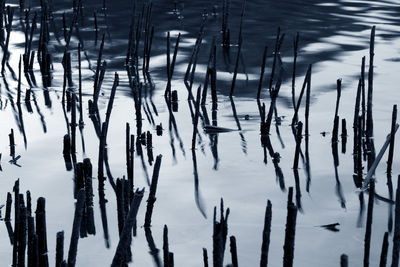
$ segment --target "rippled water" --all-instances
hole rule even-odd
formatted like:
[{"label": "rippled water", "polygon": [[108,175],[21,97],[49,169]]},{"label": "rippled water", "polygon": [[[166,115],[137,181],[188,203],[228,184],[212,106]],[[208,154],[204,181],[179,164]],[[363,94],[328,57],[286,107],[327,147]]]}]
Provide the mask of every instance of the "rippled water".
[{"label": "rippled water", "polygon": [[[152,24],[156,27],[149,68],[156,87],[151,98],[158,112],[154,117],[155,124],[163,123],[163,137],[156,136],[155,128],[144,115],[143,130],[153,132],[153,153],[163,155],[151,230],[157,248],[162,249],[162,234],[164,223],[169,227],[169,244],[177,266],[202,266],[202,247],[207,247],[211,264],[213,210],[223,196],[225,205],[230,208],[228,235],[236,235],[239,263],[243,266],[257,266],[260,257],[265,208],[268,198],[273,206],[271,241],[269,255],[270,266],[278,266],[282,263],[286,216],[287,187],[296,186],[292,168],[295,144],[290,125],[293,112],[291,98],[291,75],[293,56],[293,39],[296,32],[300,32],[300,41],[296,85],[298,96],[308,64],[313,64],[310,115],[310,156],[311,180],[308,184],[304,167],[300,163],[300,182],[302,209],[297,218],[294,266],[338,266],[341,253],[348,254],[350,266],[359,266],[363,258],[366,215],[360,218],[359,195],[353,182],[352,125],[356,92],[362,56],[369,56],[370,27],[376,25],[374,77],[374,141],[378,152],[389,133],[392,106],[399,103],[400,5],[395,1],[247,1],[243,25],[243,58],[248,80],[240,63],[233,103],[228,97],[236,58],[238,32],[242,2],[232,0],[229,21],[232,45],[227,56],[218,46],[217,57],[218,126],[242,130],[210,135],[200,129],[196,153],[191,152],[192,122],[183,78],[203,16],[208,16],[193,88],[203,83],[212,37],[220,38],[222,2],[206,1],[153,1]],[[12,190],[15,179],[20,178],[22,193],[30,189],[33,200],[41,196],[46,198],[47,233],[50,265],[54,265],[56,231],[65,230],[65,248],[68,248],[74,213],[73,172],[66,171],[62,153],[62,141],[67,129],[61,102],[63,77],[61,62],[63,48],[62,13],[66,11],[68,23],[72,13],[69,1],[54,1],[53,8],[60,44],[51,33],[50,48],[54,63],[52,86],[47,91],[41,87],[39,65],[34,65],[38,86],[32,89],[33,113],[28,113],[24,105],[19,113],[15,104],[17,84],[7,69],[5,79],[1,79],[0,146],[2,171],[0,175],[0,203],[5,203],[7,192]],[[98,139],[87,113],[87,103],[93,91],[93,80],[100,40],[95,42],[93,12],[97,9],[100,34],[106,33],[104,57],[108,64],[99,104],[100,113],[103,121],[115,71],[121,76],[112,112],[107,141],[110,168],[114,178],[126,175],[125,154],[125,123],[129,122],[135,134],[135,108],[124,65],[128,39],[131,4],[127,1],[107,1],[106,18],[101,10],[102,2],[84,1],[84,18],[79,31],[87,56],[82,62],[85,121],[82,137],[77,134],[77,161],[89,156],[94,166],[93,173],[97,174]],[[285,72],[277,104],[278,115],[283,119],[279,127],[280,139],[273,125],[271,137],[272,146],[281,156],[279,165],[284,173],[285,190],[280,188],[270,156],[264,163],[264,151],[260,141],[260,116],[255,98],[264,46],[268,45],[268,56],[261,102],[270,107],[267,86],[271,70],[274,44],[278,25],[286,35],[281,51]],[[106,182],[107,211],[111,246],[108,250],[104,242],[99,209],[96,180],[94,178],[96,234],[79,240],[77,266],[107,266],[111,263],[118,241],[116,197],[110,185]],[[178,112],[174,112],[179,136],[168,129],[169,115],[163,96],[166,84],[166,31],[171,31],[172,45],[178,33],[182,34],[172,86],[179,94]],[[347,121],[349,135],[346,153],[339,153],[338,175],[345,203],[339,199],[331,146],[331,138],[336,96],[336,81],[340,77],[344,85],[338,114]],[[378,265],[383,235],[387,229],[389,204],[376,200],[374,210],[370,261],[372,266]],[[138,230],[132,246],[134,266],[152,266],[153,262],[143,228],[145,205],[143,200],[138,216]],[[17,74],[19,55],[23,53],[24,36],[17,7],[10,44],[10,63]],[[146,187],[145,201],[149,192],[145,173],[151,177],[153,167],[148,164],[146,152],[143,160],[135,156],[135,187]],[[1,227],[0,256],[2,265],[11,265],[12,251],[5,227]],[[376,192],[387,198],[385,154],[376,172]],[[9,163],[8,135],[14,128],[20,167]],[[77,86],[77,37],[75,33],[71,42],[73,77]],[[398,152],[400,148],[396,139],[393,178],[400,172]],[[339,222],[339,232],[332,232],[316,226]],[[211,119],[211,96],[204,107]],[[230,263],[229,248],[227,244],[224,263]],[[39,3],[32,1],[33,10],[38,10]],[[198,172],[198,185],[194,174],[195,164]],[[22,79],[23,91],[30,86]],[[205,208],[205,219],[198,206]],[[48,92],[51,103],[44,101]],[[300,120],[305,110],[300,108]],[[84,139],[85,153],[80,141]],[[329,132],[325,138],[320,132]]]}]

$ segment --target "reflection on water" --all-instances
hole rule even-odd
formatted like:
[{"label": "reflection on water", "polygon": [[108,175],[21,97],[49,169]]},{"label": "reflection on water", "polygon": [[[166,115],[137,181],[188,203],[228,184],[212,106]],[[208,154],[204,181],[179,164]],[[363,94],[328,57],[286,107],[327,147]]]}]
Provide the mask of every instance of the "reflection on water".
[{"label": "reflection on water", "polygon": [[[12,23],[2,19],[2,79],[0,83],[0,160],[0,194],[8,206],[14,200],[28,227],[27,248],[44,239],[31,232],[34,214],[30,214],[30,192],[25,203],[18,190],[30,190],[33,199],[46,200],[47,247],[41,247],[41,254],[49,253],[48,260],[52,266],[60,230],[71,238],[77,266],[112,264],[112,260],[132,261],[135,266],[163,266],[162,261],[174,261],[177,266],[200,266],[202,247],[207,262],[207,249],[216,264],[231,263],[226,243],[228,231],[242,265],[254,266],[259,263],[266,199],[273,203],[269,255],[270,266],[282,264],[286,211],[286,189],[293,187],[295,200],[290,207],[298,209],[294,256],[294,264],[300,266],[337,266],[342,257],[357,267],[363,257],[365,227],[370,231],[370,265],[378,265],[382,236],[393,229],[394,190],[391,177],[399,172],[398,142],[392,141],[388,152],[393,158],[387,169],[384,159],[375,170],[376,188],[369,193],[376,201],[372,220],[372,207],[366,216],[373,227],[365,221],[365,192],[361,190],[363,176],[373,164],[375,145],[380,148],[396,122],[390,124],[392,107],[400,98],[396,85],[400,83],[397,73],[400,44],[399,5],[393,1],[246,1],[240,36],[242,1],[124,1],[48,1],[46,17],[40,11],[44,1],[25,1],[26,14],[16,6],[4,10],[3,18],[13,18]],[[1,263],[13,263],[12,243],[19,238],[17,213],[9,215],[6,211],[5,227],[0,228]],[[136,188],[144,188],[151,207],[150,218],[134,199],[144,196]],[[376,25],[374,64],[368,63],[370,32],[372,25]],[[222,197],[229,205],[225,217],[222,201],[220,222],[209,216]],[[113,255],[125,245],[133,251],[116,260]],[[370,120],[372,107],[372,69],[374,69],[373,128]],[[17,178],[21,181],[12,199],[10,193]],[[353,132],[345,128],[353,118]],[[265,68],[260,69],[265,50]],[[132,12],[136,14],[131,28]],[[155,172],[158,180],[154,189]]]}]

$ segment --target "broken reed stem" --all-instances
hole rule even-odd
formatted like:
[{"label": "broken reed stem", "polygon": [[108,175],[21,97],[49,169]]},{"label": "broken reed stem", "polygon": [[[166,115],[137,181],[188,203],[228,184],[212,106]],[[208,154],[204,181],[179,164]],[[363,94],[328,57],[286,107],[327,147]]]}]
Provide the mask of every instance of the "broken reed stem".
[{"label": "broken reed stem", "polygon": [[230,236],[230,249],[231,253],[232,265],[234,267],[238,267],[238,258],[237,251],[236,240],[235,236]]},{"label": "broken reed stem", "polygon": [[68,254],[68,267],[74,267],[76,263],[76,259],[78,243],[81,224],[82,220],[86,194],[84,189],[80,189],[77,195],[77,201],[75,207],[75,211],[72,230],[70,244]]},{"label": "broken reed stem", "polygon": [[197,91],[195,106],[195,115],[193,121],[193,127],[192,144],[192,149],[193,151],[196,147],[196,141],[197,127],[199,118],[200,110],[200,101],[201,89],[201,85],[200,85]]},{"label": "broken reed stem", "polygon": [[161,154],[156,157],[155,167],[154,165],[154,167],[152,179],[151,183],[149,196],[147,202],[147,207],[145,216],[145,220],[144,227],[150,227],[151,225],[151,220],[154,204],[156,200],[156,193],[158,181],[159,174],[161,165],[162,156]]},{"label": "broken reed stem", "polygon": [[343,267],[348,267],[348,256],[346,254],[342,254],[340,258],[340,266]]},{"label": "broken reed stem", "polygon": [[57,267],[61,267],[62,262],[64,258],[64,231],[59,231],[61,232],[57,232],[56,237],[56,261],[55,266]]},{"label": "broken reed stem", "polygon": [[296,36],[294,39],[293,46],[294,56],[293,63],[292,80],[292,102],[294,109],[295,107],[295,87],[296,71],[296,67],[298,51],[299,37],[299,31],[298,33],[297,31]]},{"label": "broken reed stem", "polygon": [[9,222],[10,221],[11,213],[12,200],[12,196],[11,193],[8,192],[7,194],[6,209],[5,219],[3,219],[7,222]]},{"label": "broken reed stem", "polygon": [[47,251],[48,253],[47,246],[46,221],[45,210],[45,198],[41,197],[37,200],[36,219],[36,230],[37,238],[38,254],[38,258],[39,266],[48,267],[49,265]]},{"label": "broken reed stem", "polygon": [[112,267],[123,266],[126,256],[127,251],[131,243],[132,228],[136,219],[137,213],[139,209],[140,204],[144,194],[144,187],[141,191],[137,189],[134,194],[134,198],[132,202],[128,213],[125,219],[125,223],[121,234],[115,254],[111,265]]},{"label": "broken reed stem", "polygon": [[375,182],[372,178],[369,183],[369,197],[367,215],[366,227],[364,243],[364,262],[363,260],[364,267],[368,267],[369,266],[370,246],[371,242],[371,238],[373,214],[374,195],[375,193]]},{"label": "broken reed stem", "polygon": [[163,262],[165,267],[169,267],[170,265],[169,260],[169,256],[170,252],[169,252],[168,235],[168,229],[167,225],[164,225],[163,232]]},{"label": "broken reed stem", "polygon": [[400,243],[400,174],[398,177],[396,193],[395,212],[395,221],[394,230],[393,241],[392,262],[392,267],[396,267],[399,266]]},{"label": "broken reed stem", "polygon": [[382,244],[382,246],[380,258],[380,267],[386,267],[387,261],[388,248],[389,244],[388,239],[389,233],[387,232],[385,232]]},{"label": "broken reed stem", "polygon": [[209,266],[208,263],[208,256],[207,249],[205,248],[203,248],[203,267],[207,267]]},{"label": "broken reed stem", "polygon": [[297,208],[293,202],[292,200],[293,194],[293,187],[291,187],[290,186],[288,195],[287,214],[285,234],[285,241],[283,249],[284,249],[283,266],[286,267],[292,267],[293,265],[294,252],[295,244],[295,236],[296,224],[297,212]]},{"label": "broken reed stem", "polygon": [[271,227],[272,213],[272,205],[270,201],[271,200],[268,200],[266,209],[265,214],[262,245],[261,252],[261,254],[260,267],[267,267],[268,263],[268,256],[270,240]]},{"label": "broken reed stem", "polygon": [[83,166],[85,181],[86,203],[85,201],[86,223],[87,233],[90,234],[95,235],[96,232],[95,227],[94,217],[93,204],[93,197],[92,174],[92,165],[89,158],[85,158],[83,162]]}]

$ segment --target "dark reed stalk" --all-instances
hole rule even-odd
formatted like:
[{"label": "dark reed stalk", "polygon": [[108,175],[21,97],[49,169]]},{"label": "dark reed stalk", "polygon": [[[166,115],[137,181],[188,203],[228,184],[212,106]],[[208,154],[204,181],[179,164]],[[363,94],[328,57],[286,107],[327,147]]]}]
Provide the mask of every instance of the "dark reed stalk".
[{"label": "dark reed stalk", "polygon": [[80,112],[79,119],[79,126],[82,127],[83,127],[84,124],[83,119],[83,110],[82,91],[82,82],[81,63],[81,45],[79,42],[78,47],[78,64],[79,82],[79,103],[79,114]]},{"label": "dark reed stalk", "polygon": [[134,194],[134,198],[131,205],[129,212],[126,217],[124,227],[118,243],[118,245],[111,266],[114,267],[120,266],[123,264],[126,257],[126,252],[131,243],[131,238],[132,230],[137,214],[144,192],[144,188],[139,191],[138,188]]},{"label": "dark reed stalk", "polygon": [[366,109],[366,104],[365,85],[365,60],[366,60],[365,56],[362,57],[361,68],[361,92],[362,90],[361,94],[362,100],[361,99],[362,121],[362,126],[363,132],[365,132],[366,122],[365,123]]},{"label": "dark reed stalk", "polygon": [[12,128],[11,131],[9,135],[10,151],[10,155],[13,159],[15,156],[15,145],[14,132]]},{"label": "dark reed stalk", "polygon": [[194,46],[192,52],[185,74],[184,79],[184,81],[187,81],[189,78],[190,71],[192,68],[193,61],[197,58],[200,48],[204,32],[205,20],[203,19],[201,24],[200,27],[196,41]]},{"label": "dark reed stalk", "polygon": [[232,266],[234,267],[238,267],[238,258],[237,251],[236,240],[235,236],[230,236],[230,247],[232,262]]},{"label": "dark reed stalk", "polygon": [[20,56],[19,63],[19,74],[18,78],[17,95],[17,105],[20,105],[21,101],[21,66],[22,56]]},{"label": "dark reed stalk", "polygon": [[79,238],[81,224],[85,202],[86,194],[84,189],[80,189],[77,195],[77,201],[75,206],[75,210],[73,224],[69,249],[68,254],[68,267],[72,267],[75,266],[78,246],[78,242]]},{"label": "dark reed stalk", "polygon": [[[28,219],[28,251],[27,255],[28,261],[28,267],[38,267],[38,256],[37,247],[38,249],[37,242],[37,236],[35,233],[34,219],[33,216],[29,216]],[[35,241],[36,238],[36,243]]]},{"label": "dark reed stalk", "polygon": [[240,25],[239,27],[238,46],[237,55],[235,65],[233,77],[230,91],[230,95],[232,98],[235,87],[238,69],[240,57],[242,46],[243,41],[242,30],[244,13],[245,7],[245,3],[246,1],[244,0],[241,13]]},{"label": "dark reed stalk", "polygon": [[366,229],[364,243],[364,257],[363,266],[365,267],[369,266],[370,249],[371,239],[372,225],[373,215],[374,193],[375,195],[375,182],[372,178],[369,183],[369,197],[367,215]]},{"label": "dark reed stalk", "polygon": [[193,121],[193,125],[192,144],[192,149],[193,151],[196,147],[196,144],[197,128],[199,118],[200,110],[200,103],[201,89],[201,85],[200,85],[197,91],[195,106],[195,115]]},{"label": "dark reed stalk", "polygon": [[388,238],[389,234],[388,232],[385,232],[382,244],[382,246],[380,258],[380,262],[379,267],[386,267],[387,263],[388,246],[389,246]]},{"label": "dark reed stalk", "polygon": [[359,79],[357,90],[355,106],[354,110],[353,125],[353,137],[354,135],[353,142],[353,150],[354,170],[353,168],[354,174],[354,180],[358,188],[360,184],[359,182],[360,180],[357,175],[358,165],[358,148],[359,150],[358,143],[359,137],[362,137],[362,132],[359,134],[358,128],[360,112],[360,105],[362,89],[361,86],[361,79]]},{"label": "dark reed stalk", "polygon": [[372,111],[373,89],[373,75],[374,53],[375,31],[375,26],[373,26],[371,30],[370,43],[370,48],[369,53],[370,57],[369,61],[368,80],[368,84],[367,105],[367,114],[366,129],[366,133],[368,138],[372,138],[373,136],[373,124]]},{"label": "dark reed stalk", "polygon": [[8,192],[7,195],[6,207],[6,211],[4,220],[7,222],[10,221],[11,213],[12,200],[12,196],[11,193]]},{"label": "dark reed stalk", "polygon": [[188,89],[190,93],[189,92],[188,99],[189,100],[193,97],[192,92],[192,88],[194,80],[195,73],[197,65],[198,57],[198,56],[200,49],[202,38],[201,38],[198,45],[198,49],[196,49],[196,52],[194,58],[193,66],[190,77],[190,81]]},{"label": "dark reed stalk", "polygon": [[208,258],[207,249],[205,248],[203,248],[203,267],[207,267],[209,266],[208,263]]},{"label": "dark reed stalk", "polygon": [[168,256],[169,258],[169,267],[174,267],[174,253],[171,252],[170,251]]},{"label": "dark reed stalk", "polygon": [[170,99],[171,95],[171,88],[172,78],[174,71],[175,64],[178,50],[180,39],[181,34],[179,33],[177,38],[176,41],[173,55],[171,63],[170,60],[170,36],[168,31],[167,42],[167,73],[168,77],[166,89],[164,95],[169,97]]},{"label": "dark reed stalk", "polygon": [[396,193],[395,212],[395,221],[394,230],[393,241],[392,262],[391,267],[398,267],[399,265],[400,245],[400,174],[398,177]]},{"label": "dark reed stalk", "polygon": [[361,114],[358,118],[357,133],[357,149],[356,154],[357,152],[357,160],[356,164],[357,168],[356,167],[357,181],[356,186],[360,188],[361,186],[362,188],[363,179],[363,175],[362,156],[362,137],[363,133],[362,126],[362,118]]},{"label": "dark reed stalk", "polygon": [[339,110],[339,106],[341,94],[341,79],[338,79],[337,82],[337,94],[335,110],[334,122],[334,126],[332,132],[332,140],[331,138],[332,143],[334,143],[338,142],[338,138],[339,120],[338,112]]},{"label": "dark reed stalk", "polygon": [[225,49],[229,48],[230,42],[230,37],[229,28],[227,27],[228,23],[229,11],[229,1],[231,0],[223,0],[222,20],[222,25],[221,29],[222,35],[222,44]]},{"label": "dark reed stalk", "polygon": [[267,267],[268,263],[268,256],[270,240],[271,229],[272,211],[272,205],[270,201],[271,200],[268,200],[266,209],[265,214],[262,245],[261,252],[261,254],[260,267]]},{"label": "dark reed stalk", "polygon": [[346,254],[342,254],[340,258],[340,263],[341,267],[348,267],[348,256]]},{"label": "dark reed stalk", "polygon": [[227,223],[228,225],[228,217],[230,212],[229,207],[226,211],[226,215],[224,217],[224,210],[223,199],[221,199],[220,210],[220,220],[218,223],[216,220],[216,207],[214,207],[213,228],[213,263],[214,267],[221,267],[223,266],[224,254],[227,236],[228,230]]},{"label": "dark reed stalk", "polygon": [[145,220],[144,227],[150,227],[151,225],[151,218],[155,201],[156,201],[156,193],[160,168],[161,166],[162,155],[161,154],[156,157],[155,167],[154,165],[154,167],[152,179],[151,183],[149,196],[147,202],[147,207],[145,216]]},{"label": "dark reed stalk", "polygon": [[388,156],[387,167],[387,174],[391,176],[393,159],[394,148],[395,136],[396,127],[397,117],[397,105],[393,105],[392,116],[391,131],[390,136],[390,140]]},{"label": "dark reed stalk", "polygon": [[4,46],[4,51],[2,61],[2,69],[1,71],[4,76],[5,66],[6,60],[7,60],[9,56],[9,52],[8,49],[11,31],[13,18],[14,13],[14,9],[12,9],[8,4],[7,9],[7,16],[4,16],[5,23],[7,35],[6,38],[6,42]]},{"label": "dark reed stalk", "polygon": [[306,97],[305,116],[305,135],[308,136],[309,136],[309,120],[310,106],[311,88],[311,83],[312,69],[312,65],[311,63],[309,67],[310,69],[310,73],[308,77],[307,85],[306,90]]},{"label": "dark reed stalk", "polygon": [[299,32],[297,32],[293,42],[293,52],[294,54],[293,58],[293,62],[292,81],[292,102],[294,109],[295,107],[295,87],[296,71],[296,67],[298,52],[299,36]]},{"label": "dark reed stalk", "polygon": [[39,266],[42,267],[47,267],[49,266],[48,259],[47,240],[46,225],[45,204],[45,198],[41,197],[37,200],[36,219],[36,230],[37,238],[38,254],[38,258]]},{"label": "dark reed stalk", "polygon": [[301,121],[299,121],[297,126],[296,139],[296,145],[294,161],[293,165],[293,169],[298,169],[298,164],[300,152],[301,146],[302,133],[302,129],[303,125]]},{"label": "dark reed stalk", "polygon": [[101,66],[103,50],[104,48],[104,42],[105,34],[103,34],[102,39],[100,46],[97,62],[96,70],[94,80],[94,84],[93,99],[93,103],[95,107],[97,107],[98,91],[99,75]]},{"label": "dark reed stalk", "polygon": [[308,80],[309,82],[309,77],[311,74],[311,64],[310,64],[307,70],[306,75],[303,82],[302,89],[301,89],[299,97],[297,101],[297,105],[295,107],[295,111],[292,120],[292,125],[294,125],[297,123],[298,117],[298,112],[300,107],[301,101],[305,91]]},{"label": "dark reed stalk", "polygon": [[168,229],[167,225],[164,225],[163,232],[163,259],[164,267],[168,267],[170,266],[169,257],[170,251],[169,253],[168,235]]},{"label": "dark reed stalk", "polygon": [[113,85],[111,91],[107,108],[106,114],[106,118],[105,120],[106,126],[105,131],[106,129],[105,135],[107,138],[108,127],[110,119],[112,109],[115,96],[117,87],[118,87],[119,83],[119,77],[117,73],[115,73]]},{"label": "dark reed stalk", "polygon": [[264,50],[263,57],[261,67],[260,77],[258,85],[257,95],[257,99],[260,99],[262,86],[263,80],[265,69],[265,67],[267,56],[268,47],[266,46],[265,45]]},{"label": "dark reed stalk", "polygon": [[154,26],[152,26],[150,36],[150,38],[147,51],[146,65],[145,68],[146,73],[149,73],[150,62],[151,54],[151,50],[153,41],[154,33]]},{"label": "dark reed stalk", "polygon": [[86,224],[87,233],[93,235],[95,235],[96,232],[95,227],[94,217],[93,204],[93,200],[92,171],[92,165],[89,158],[85,158],[83,162],[83,166],[85,181],[85,190],[86,196],[85,200]]},{"label": "dark reed stalk", "polygon": [[61,232],[57,232],[56,237],[56,261],[55,266],[57,267],[61,267],[61,264],[64,259],[64,231],[59,231]]},{"label": "dark reed stalk", "polygon": [[124,181],[118,178],[116,184],[116,189],[117,205],[118,223],[118,227],[119,235],[121,235],[123,229],[125,217],[124,200],[125,202],[124,195]]},{"label": "dark reed stalk", "polygon": [[211,68],[214,51],[215,39],[215,37],[213,37],[211,44],[209,56],[206,71],[205,80],[203,86],[202,98],[201,105],[203,106],[206,104],[207,92],[209,80],[211,73]]},{"label": "dark reed stalk", "polygon": [[277,58],[279,52],[280,44],[279,46],[281,36],[280,35],[280,27],[278,27],[277,32],[275,43],[274,54],[272,66],[270,78],[269,83],[269,90],[273,89],[272,88],[273,81],[275,73],[276,64]]},{"label": "dark reed stalk", "polygon": [[76,125],[77,127],[76,118],[76,96],[77,95],[73,94],[72,95],[71,104],[72,102],[71,109],[71,122],[70,126],[71,130],[71,153],[72,155],[76,153]]},{"label": "dark reed stalk", "polygon": [[293,266],[294,251],[295,245],[295,236],[296,224],[297,212],[297,208],[293,202],[292,200],[293,194],[293,189],[291,186],[289,189],[287,209],[288,210],[287,214],[285,234],[285,241],[283,249],[284,249],[283,266],[285,267],[289,267]]},{"label": "dark reed stalk", "polygon": [[27,210],[23,202],[23,195],[20,195],[21,201],[19,209],[20,209],[20,216],[19,229],[15,229],[15,231],[19,231],[18,238],[19,236],[18,245],[18,266],[25,266],[25,257],[27,233]]},{"label": "dark reed stalk", "polygon": [[342,127],[341,135],[342,143],[342,153],[345,154],[346,152],[347,135],[346,120],[347,119],[342,119],[342,125],[341,123]]},{"label": "dark reed stalk", "polygon": [[17,266],[18,262],[18,253],[19,235],[20,212],[20,197],[19,190],[20,192],[19,184],[19,180],[20,179],[16,180],[13,188],[14,194],[14,229],[13,250],[13,256],[12,260],[13,262],[13,266]]}]

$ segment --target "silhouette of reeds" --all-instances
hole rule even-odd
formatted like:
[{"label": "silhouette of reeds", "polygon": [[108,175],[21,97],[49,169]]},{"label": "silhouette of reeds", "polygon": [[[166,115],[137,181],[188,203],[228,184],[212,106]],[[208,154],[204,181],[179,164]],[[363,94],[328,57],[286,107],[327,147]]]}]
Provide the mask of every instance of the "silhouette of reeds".
[{"label": "silhouette of reeds", "polygon": [[140,190],[137,189],[134,194],[134,198],[126,218],[122,233],[121,233],[117,248],[111,265],[112,267],[121,266],[122,264],[126,264],[125,262],[127,250],[130,245],[131,241],[132,227],[133,229],[134,221],[136,220],[136,216],[144,193],[144,189]]}]

